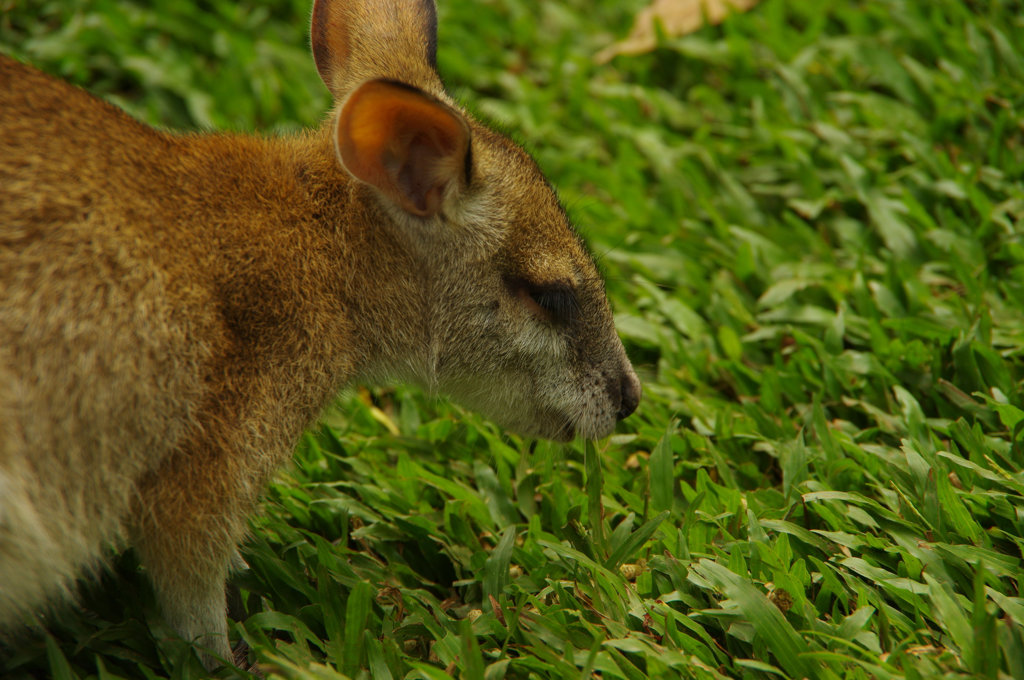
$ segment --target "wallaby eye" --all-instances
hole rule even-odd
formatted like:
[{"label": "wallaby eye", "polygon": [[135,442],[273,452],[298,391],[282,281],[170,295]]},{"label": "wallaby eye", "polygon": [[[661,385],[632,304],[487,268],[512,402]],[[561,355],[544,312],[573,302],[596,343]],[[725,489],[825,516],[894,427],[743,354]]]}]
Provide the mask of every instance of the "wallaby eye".
[{"label": "wallaby eye", "polygon": [[575,295],[570,289],[561,287],[553,288],[536,288],[528,291],[530,298],[556,322],[569,324],[579,316],[579,306]]},{"label": "wallaby eye", "polygon": [[543,320],[561,325],[568,325],[574,322],[580,315],[579,304],[575,293],[568,285],[560,284],[540,285],[521,280],[510,282],[510,288],[535,314]]}]

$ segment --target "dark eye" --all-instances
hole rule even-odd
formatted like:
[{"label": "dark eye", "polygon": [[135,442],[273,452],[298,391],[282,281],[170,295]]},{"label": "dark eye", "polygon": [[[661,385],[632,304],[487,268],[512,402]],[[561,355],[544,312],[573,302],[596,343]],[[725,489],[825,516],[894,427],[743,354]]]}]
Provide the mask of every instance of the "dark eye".
[{"label": "dark eye", "polygon": [[578,317],[579,313],[578,303],[573,292],[567,288],[559,287],[552,288],[538,288],[528,289],[529,297],[546,313],[550,316],[551,320],[561,323],[570,323]]},{"label": "dark eye", "polygon": [[508,277],[506,282],[512,294],[520,300],[538,317],[544,321],[561,325],[568,325],[576,321],[580,315],[580,309],[578,299],[574,290],[567,284],[562,283],[546,284],[536,284],[524,279]]}]

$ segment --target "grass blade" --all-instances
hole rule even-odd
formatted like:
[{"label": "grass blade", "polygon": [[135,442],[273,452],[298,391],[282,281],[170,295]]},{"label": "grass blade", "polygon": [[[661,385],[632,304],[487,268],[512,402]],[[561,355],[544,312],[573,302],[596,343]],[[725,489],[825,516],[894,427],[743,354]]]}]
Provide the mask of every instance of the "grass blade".
[{"label": "grass blade", "polygon": [[703,559],[691,568],[724,593],[737,607],[746,621],[752,625],[757,635],[764,640],[767,648],[786,672],[793,677],[819,679],[834,677],[818,664],[801,656],[811,651],[808,645],[792,627],[777,607],[747,581],[724,567],[710,560]]},{"label": "grass blade", "polygon": [[670,422],[651,454],[649,465],[649,476],[651,508],[654,512],[662,512],[673,508],[674,488],[675,484],[674,475],[674,455],[671,445],[671,439],[672,433],[675,429],[675,422]]}]

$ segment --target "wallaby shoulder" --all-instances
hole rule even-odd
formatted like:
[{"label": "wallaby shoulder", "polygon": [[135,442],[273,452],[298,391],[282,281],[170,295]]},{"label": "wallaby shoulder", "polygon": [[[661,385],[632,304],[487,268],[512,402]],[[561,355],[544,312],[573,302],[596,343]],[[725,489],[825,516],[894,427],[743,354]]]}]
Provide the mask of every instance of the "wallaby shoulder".
[{"label": "wallaby shoulder", "polygon": [[[96,333],[113,333],[118,328],[102,321],[103,301],[124,293],[126,300],[164,314],[139,315],[134,330],[142,338],[160,337],[154,327],[178,324],[189,326],[211,357],[219,354],[221,362],[256,360],[255,353],[272,350],[273,340],[255,336],[282,332],[299,313],[291,305],[313,296],[292,297],[295,276],[312,291],[323,282],[310,272],[304,282],[301,274],[312,266],[303,245],[325,258],[336,253],[322,252],[333,239],[325,233],[319,240],[308,228],[310,192],[302,185],[310,157],[279,141],[239,135],[178,135],[160,131],[134,120],[118,108],[75,87],[7,57],[0,57],[0,134],[4,149],[0,164],[0,278],[7,288],[5,322],[14,325],[14,306],[36,314],[60,308],[63,300],[95,291],[94,305],[65,310],[84,327],[94,323]],[[44,328],[43,319],[25,319],[26,331]],[[332,198],[344,204],[343,188]],[[300,143],[307,149],[316,143],[309,138]],[[344,174],[335,170],[333,174],[344,186]]]}]

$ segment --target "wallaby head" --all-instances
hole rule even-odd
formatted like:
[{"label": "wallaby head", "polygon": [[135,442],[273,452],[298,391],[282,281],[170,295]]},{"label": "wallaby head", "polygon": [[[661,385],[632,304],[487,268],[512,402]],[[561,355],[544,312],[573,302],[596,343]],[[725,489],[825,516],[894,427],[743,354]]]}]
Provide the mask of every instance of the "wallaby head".
[{"label": "wallaby head", "polygon": [[339,163],[365,186],[365,200],[376,203],[388,218],[385,228],[397,230],[421,268],[430,337],[413,376],[429,388],[446,394],[520,433],[564,440],[575,436],[602,437],[635,409],[640,397],[640,385],[616,334],[603,285],[593,260],[536,164],[520,147],[474,120],[446,94],[436,69],[436,15],[432,0],[394,2],[318,0],[313,10],[312,45],[317,68],[337,103],[331,120]]},{"label": "wallaby head", "polygon": [[343,384],[358,379],[405,378],[452,397],[521,433],[559,439],[605,436],[638,405],[641,387],[618,338],[596,266],[536,165],[520,147],[471,118],[445,91],[435,68],[436,18],[432,0],[316,0],[311,41],[318,71],[335,98],[323,128],[287,140],[231,135],[171,135],[150,128],[79,90],[0,55],[0,536],[0,627],[15,625],[32,609],[72,589],[75,578],[100,562],[108,545],[133,545],[150,576],[164,617],[179,634],[210,649],[207,664],[229,657],[223,583],[232,553],[268,474],[287,459],[301,433]]}]

